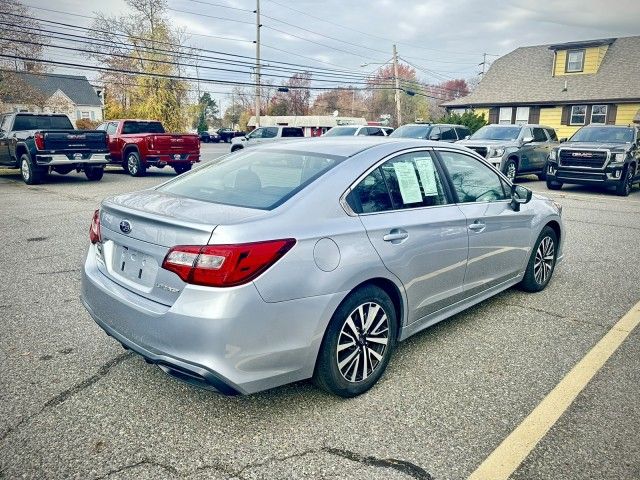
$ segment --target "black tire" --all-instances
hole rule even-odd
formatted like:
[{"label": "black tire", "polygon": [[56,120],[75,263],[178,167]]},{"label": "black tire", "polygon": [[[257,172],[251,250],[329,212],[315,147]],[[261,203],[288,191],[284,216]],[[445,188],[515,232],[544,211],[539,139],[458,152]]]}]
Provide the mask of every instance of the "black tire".
[{"label": "black tire", "polygon": [[239,150],[243,149],[243,147],[239,145],[235,145],[231,147],[231,151],[232,153]]},{"label": "black tire", "polygon": [[61,165],[59,166],[54,166],[53,169],[55,172],[61,175],[65,175],[69,173],[75,169],[75,166]]},{"label": "black tire", "polygon": [[126,170],[131,176],[138,177],[144,176],[146,172],[146,166],[142,163],[138,151],[132,150],[127,152],[124,164]]},{"label": "black tire", "polygon": [[547,165],[546,162],[541,173],[538,173],[537,176],[540,181],[545,181],[547,177]]},{"label": "black tire", "polygon": [[559,190],[563,187],[563,183],[552,180],[548,178],[546,180],[546,185],[549,190]]},{"label": "black tire", "polygon": [[508,159],[505,163],[503,167],[503,172],[508,179],[513,183],[517,177],[518,173],[518,169],[517,162],[513,159]]},{"label": "black tire", "polygon": [[[396,342],[397,320],[393,302],[385,291],[373,285],[367,285],[352,292],[336,310],[327,328],[320,348],[313,378],[316,385],[328,392],[346,398],[357,396],[369,390],[383,374],[387,366]],[[360,320],[364,317],[368,317],[370,312],[374,316],[368,326],[369,336],[362,334],[363,325]],[[361,333],[354,341],[355,332],[352,327]],[[340,369],[339,362],[346,362]],[[338,344],[344,347],[338,352]],[[347,344],[353,340],[352,345]]]},{"label": "black tire", "polygon": [[36,165],[29,155],[25,153],[20,158],[20,162],[21,174],[24,182],[29,185],[34,185],[39,184],[44,182],[48,173],[48,169],[45,167],[40,167]]},{"label": "black tire", "polygon": [[92,166],[84,168],[84,172],[86,177],[89,181],[99,181],[103,178],[104,172],[104,166]]},{"label": "black tire", "polygon": [[[532,251],[523,280],[519,283],[519,288],[527,292],[538,292],[544,289],[548,284],[552,277],[555,268],[557,257],[558,241],[556,233],[551,227],[545,226],[539,236]],[[552,251],[548,250],[546,242],[551,241]]]},{"label": "black tire", "polygon": [[173,167],[177,175],[178,174],[179,175],[186,172],[191,170],[192,166],[191,164],[188,164],[184,165],[176,165]]},{"label": "black tire", "polygon": [[628,196],[631,192],[633,184],[633,172],[632,165],[628,165],[626,169],[624,170],[623,175],[620,181],[616,186],[616,194],[619,196],[624,196],[624,197]]}]

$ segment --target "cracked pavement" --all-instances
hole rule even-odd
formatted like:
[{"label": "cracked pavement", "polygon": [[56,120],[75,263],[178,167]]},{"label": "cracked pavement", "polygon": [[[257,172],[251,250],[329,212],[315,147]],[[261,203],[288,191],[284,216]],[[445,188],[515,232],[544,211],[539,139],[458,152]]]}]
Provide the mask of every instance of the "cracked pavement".
[{"label": "cracked pavement", "polygon": [[[546,291],[533,295],[511,289],[401,343],[380,383],[366,395],[348,400],[331,397],[305,381],[245,397],[224,397],[177,382],[119,346],[95,325],[78,300],[80,269],[85,254],[91,214],[103,197],[158,184],[173,173],[152,169],[146,178],[130,178],[114,168],[98,183],[87,183],[83,175],[51,176],[51,183],[35,187],[22,185],[17,172],[0,170],[0,271],[3,282],[0,305],[0,478],[173,479],[353,478],[358,479],[461,479],[467,477],[630,307],[639,300],[640,269],[636,266],[640,219],[640,189],[626,199],[583,187],[568,187],[551,195],[563,204],[567,231],[566,259]],[[639,333],[634,332],[514,474],[515,479],[600,478],[627,479],[640,478]],[[227,149],[226,145],[204,145],[205,155],[212,159]],[[523,180],[524,185],[546,193],[543,182]]]}]

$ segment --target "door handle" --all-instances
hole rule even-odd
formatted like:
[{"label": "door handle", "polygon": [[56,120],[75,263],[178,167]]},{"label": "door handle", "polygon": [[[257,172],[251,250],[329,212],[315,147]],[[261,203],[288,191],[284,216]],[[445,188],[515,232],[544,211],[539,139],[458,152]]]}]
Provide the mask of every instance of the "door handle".
[{"label": "door handle", "polygon": [[389,233],[383,236],[383,240],[389,242],[395,243],[399,243],[404,240],[406,240],[409,236],[408,232],[401,229],[392,229]]},{"label": "door handle", "polygon": [[469,229],[475,232],[481,232],[486,228],[486,224],[478,221],[476,221],[468,226]]}]

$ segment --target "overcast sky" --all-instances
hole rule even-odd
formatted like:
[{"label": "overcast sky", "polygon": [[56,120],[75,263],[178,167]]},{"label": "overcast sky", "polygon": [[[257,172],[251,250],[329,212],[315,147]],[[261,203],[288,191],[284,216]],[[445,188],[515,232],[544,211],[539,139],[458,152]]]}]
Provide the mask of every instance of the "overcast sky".
[{"label": "overcast sky", "polygon": [[[265,61],[276,60],[328,68],[342,67],[368,74],[376,65],[361,67],[362,63],[385,62],[391,58],[392,42],[396,42],[400,56],[418,68],[422,81],[439,84],[445,78],[467,78],[478,74],[485,51],[491,60],[521,46],[640,34],[640,0],[580,0],[544,1],[516,0],[510,1],[488,0],[261,0],[263,57]],[[254,55],[255,23],[255,0],[168,0],[171,23],[186,29],[193,46],[249,56]],[[126,11],[124,0],[23,0],[41,18],[87,26],[91,20],[38,9],[38,5],[54,10],[89,15],[97,11],[118,14]],[[200,75],[221,78],[250,80],[247,76],[209,72]],[[226,87],[210,86],[211,91],[228,91]],[[64,58],[52,50],[49,58]],[[204,15],[236,20],[236,22],[211,18]],[[239,41],[211,37],[213,36],[232,38]],[[301,27],[306,30],[292,27],[286,23]]]}]

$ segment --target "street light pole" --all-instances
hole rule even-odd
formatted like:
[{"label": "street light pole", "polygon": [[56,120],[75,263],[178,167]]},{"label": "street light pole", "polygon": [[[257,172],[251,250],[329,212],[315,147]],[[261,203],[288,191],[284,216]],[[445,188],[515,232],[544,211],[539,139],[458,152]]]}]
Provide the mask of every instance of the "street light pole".
[{"label": "street light pole", "polygon": [[256,0],[256,11],[255,9],[256,17],[256,73],[255,80],[256,78],[255,97],[255,128],[258,128],[260,125],[260,104],[261,100],[260,79],[260,30],[261,26],[260,21],[260,0]]},{"label": "street light pole", "polygon": [[401,126],[402,122],[401,115],[401,110],[400,89],[398,69],[398,61],[396,45],[394,43],[393,48],[393,64],[394,68],[395,88],[396,115],[397,127]]}]

